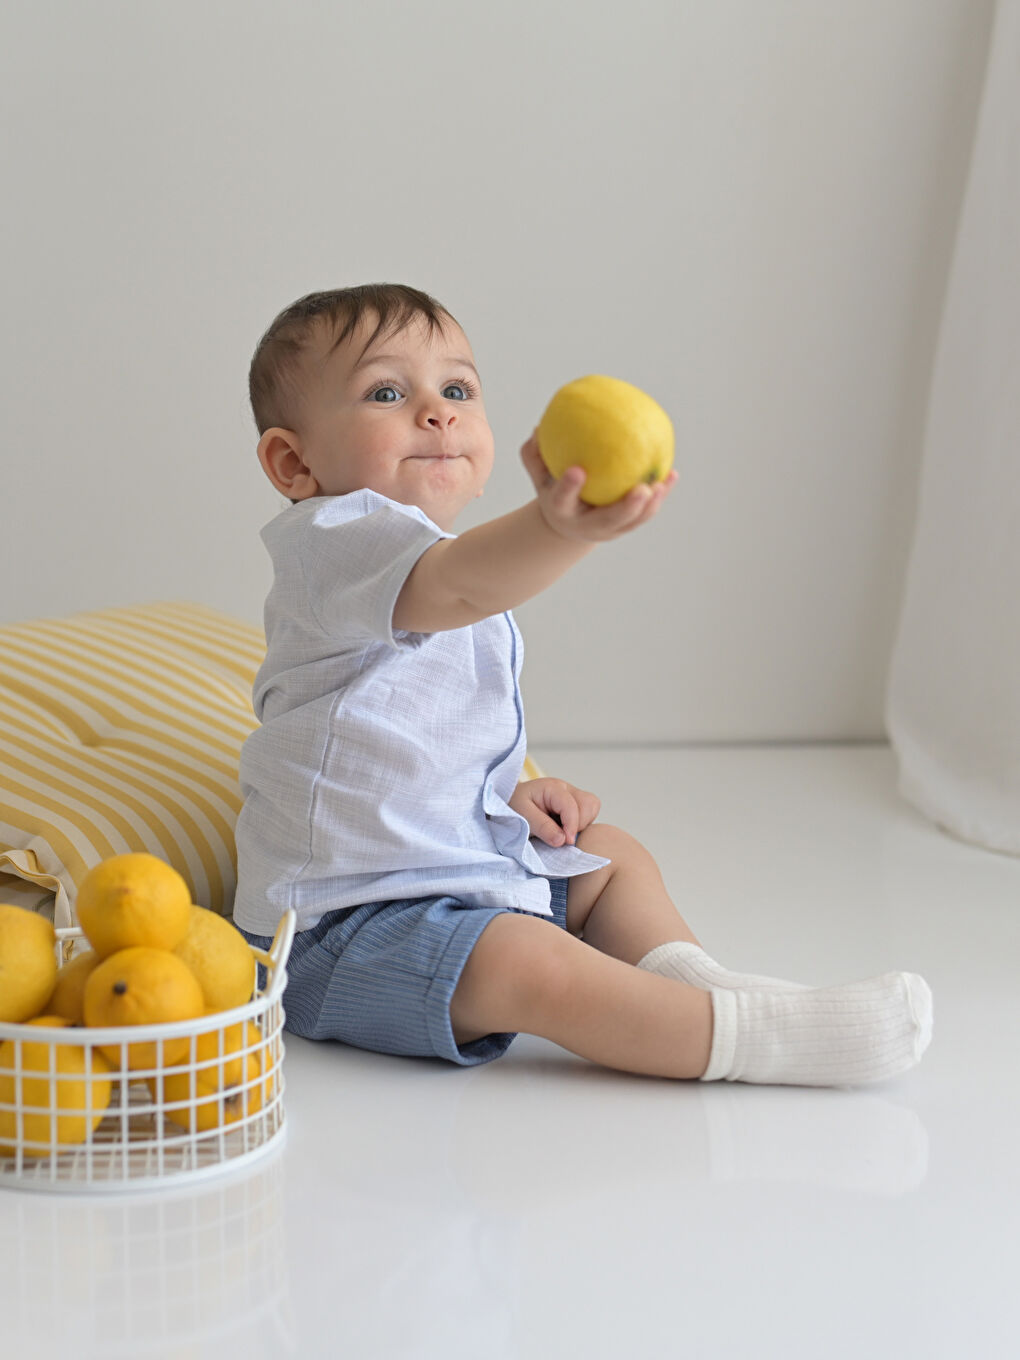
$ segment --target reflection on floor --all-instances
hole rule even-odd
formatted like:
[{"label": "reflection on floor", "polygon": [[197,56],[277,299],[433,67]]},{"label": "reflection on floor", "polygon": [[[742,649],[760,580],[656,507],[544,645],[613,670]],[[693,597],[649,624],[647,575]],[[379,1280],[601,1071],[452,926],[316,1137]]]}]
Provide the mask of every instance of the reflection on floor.
[{"label": "reflection on floor", "polygon": [[902,968],[924,974],[935,996],[934,1042],[918,1069],[892,1082],[852,1091],[668,1081],[602,1070],[542,1039],[522,1034],[500,1061],[472,1069],[287,1039],[287,1140],[261,1164],[192,1192],[80,1198],[0,1190],[0,1294],[11,1355],[217,1355],[240,1344],[246,1356],[518,1360],[660,1354],[696,1357],[1013,1357],[1020,1333],[1015,1274],[1020,1118],[1017,1048],[1020,965],[1020,862],[961,844],[928,824],[897,796],[894,758],[886,747],[533,750],[544,771],[599,794],[603,821],[622,826],[653,851],[675,903],[712,955],[730,967],[824,986]]}]

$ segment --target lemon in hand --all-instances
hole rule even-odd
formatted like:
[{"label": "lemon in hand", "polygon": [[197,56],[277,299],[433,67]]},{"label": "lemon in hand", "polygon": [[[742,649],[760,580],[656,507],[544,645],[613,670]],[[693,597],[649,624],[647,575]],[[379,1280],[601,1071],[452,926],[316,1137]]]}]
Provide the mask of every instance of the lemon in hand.
[{"label": "lemon in hand", "polygon": [[553,395],[538,426],[537,443],[544,463],[557,479],[571,466],[582,466],[588,474],[580,493],[581,500],[591,505],[606,505],[621,499],[640,483],[657,483],[667,478],[674,460],[674,432],[671,420],[663,408],[642,390],[625,381],[602,375],[589,375],[566,384]]},{"label": "lemon in hand", "polygon": [[145,853],[127,853],[108,858],[92,868],[81,881],[76,900],[77,917],[84,934],[98,955],[103,959],[122,949],[139,946],[173,950],[186,934],[190,917],[191,899],[189,886],[178,872],[158,857]]}]

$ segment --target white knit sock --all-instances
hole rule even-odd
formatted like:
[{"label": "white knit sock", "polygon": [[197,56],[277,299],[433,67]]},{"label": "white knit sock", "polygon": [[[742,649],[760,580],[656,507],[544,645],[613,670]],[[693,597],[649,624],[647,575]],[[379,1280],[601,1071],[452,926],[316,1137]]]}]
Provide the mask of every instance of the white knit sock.
[{"label": "white knit sock", "polygon": [[929,1044],[932,1030],[932,996],[926,981],[917,974],[892,972],[855,984],[790,993],[712,989],[714,1027],[710,1061],[701,1081],[726,1080],[752,1083],[821,1086],[858,1085],[892,1078],[914,1067]]},{"label": "white knit sock", "polygon": [[810,990],[806,985],[769,977],[732,972],[715,961],[699,946],[693,942],[671,941],[654,948],[637,963],[636,967],[707,990],[717,989],[796,992]]}]

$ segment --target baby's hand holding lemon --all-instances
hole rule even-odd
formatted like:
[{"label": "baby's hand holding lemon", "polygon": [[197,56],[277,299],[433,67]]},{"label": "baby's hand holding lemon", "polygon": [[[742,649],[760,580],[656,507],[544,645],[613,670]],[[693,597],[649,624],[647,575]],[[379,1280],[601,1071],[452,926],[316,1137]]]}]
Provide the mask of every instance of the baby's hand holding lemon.
[{"label": "baby's hand holding lemon", "polygon": [[664,480],[654,485],[639,483],[617,501],[597,507],[586,503],[579,493],[586,486],[587,474],[583,467],[569,467],[557,481],[542,458],[535,433],[522,447],[521,456],[536,489],[536,496],[542,515],[549,527],[565,538],[595,543],[609,541],[644,525],[656,514],[678,478],[677,472],[673,469]]}]

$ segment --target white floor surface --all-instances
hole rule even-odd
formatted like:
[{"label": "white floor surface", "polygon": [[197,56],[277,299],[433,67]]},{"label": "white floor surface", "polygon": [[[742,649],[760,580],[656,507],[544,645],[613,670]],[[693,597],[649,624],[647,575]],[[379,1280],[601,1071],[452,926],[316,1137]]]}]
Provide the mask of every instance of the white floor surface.
[{"label": "white floor surface", "polygon": [[918,1068],[898,1080],[853,1091],[658,1080],[599,1068],[545,1040],[521,1034],[503,1059],[473,1069],[287,1038],[286,1139],[262,1160],[195,1189],[80,1196],[0,1189],[0,1336],[11,1357],[344,1357],[350,1360],[599,1360],[623,1356],[867,1358],[1020,1356],[1020,1005],[1020,861],[965,845],[934,828],[897,796],[893,753],[885,746],[532,750],[543,769],[601,797],[601,821],[626,828],[654,853],[675,903],[711,955],[730,967],[824,986],[899,969],[921,972],[934,990],[934,1041]]}]

